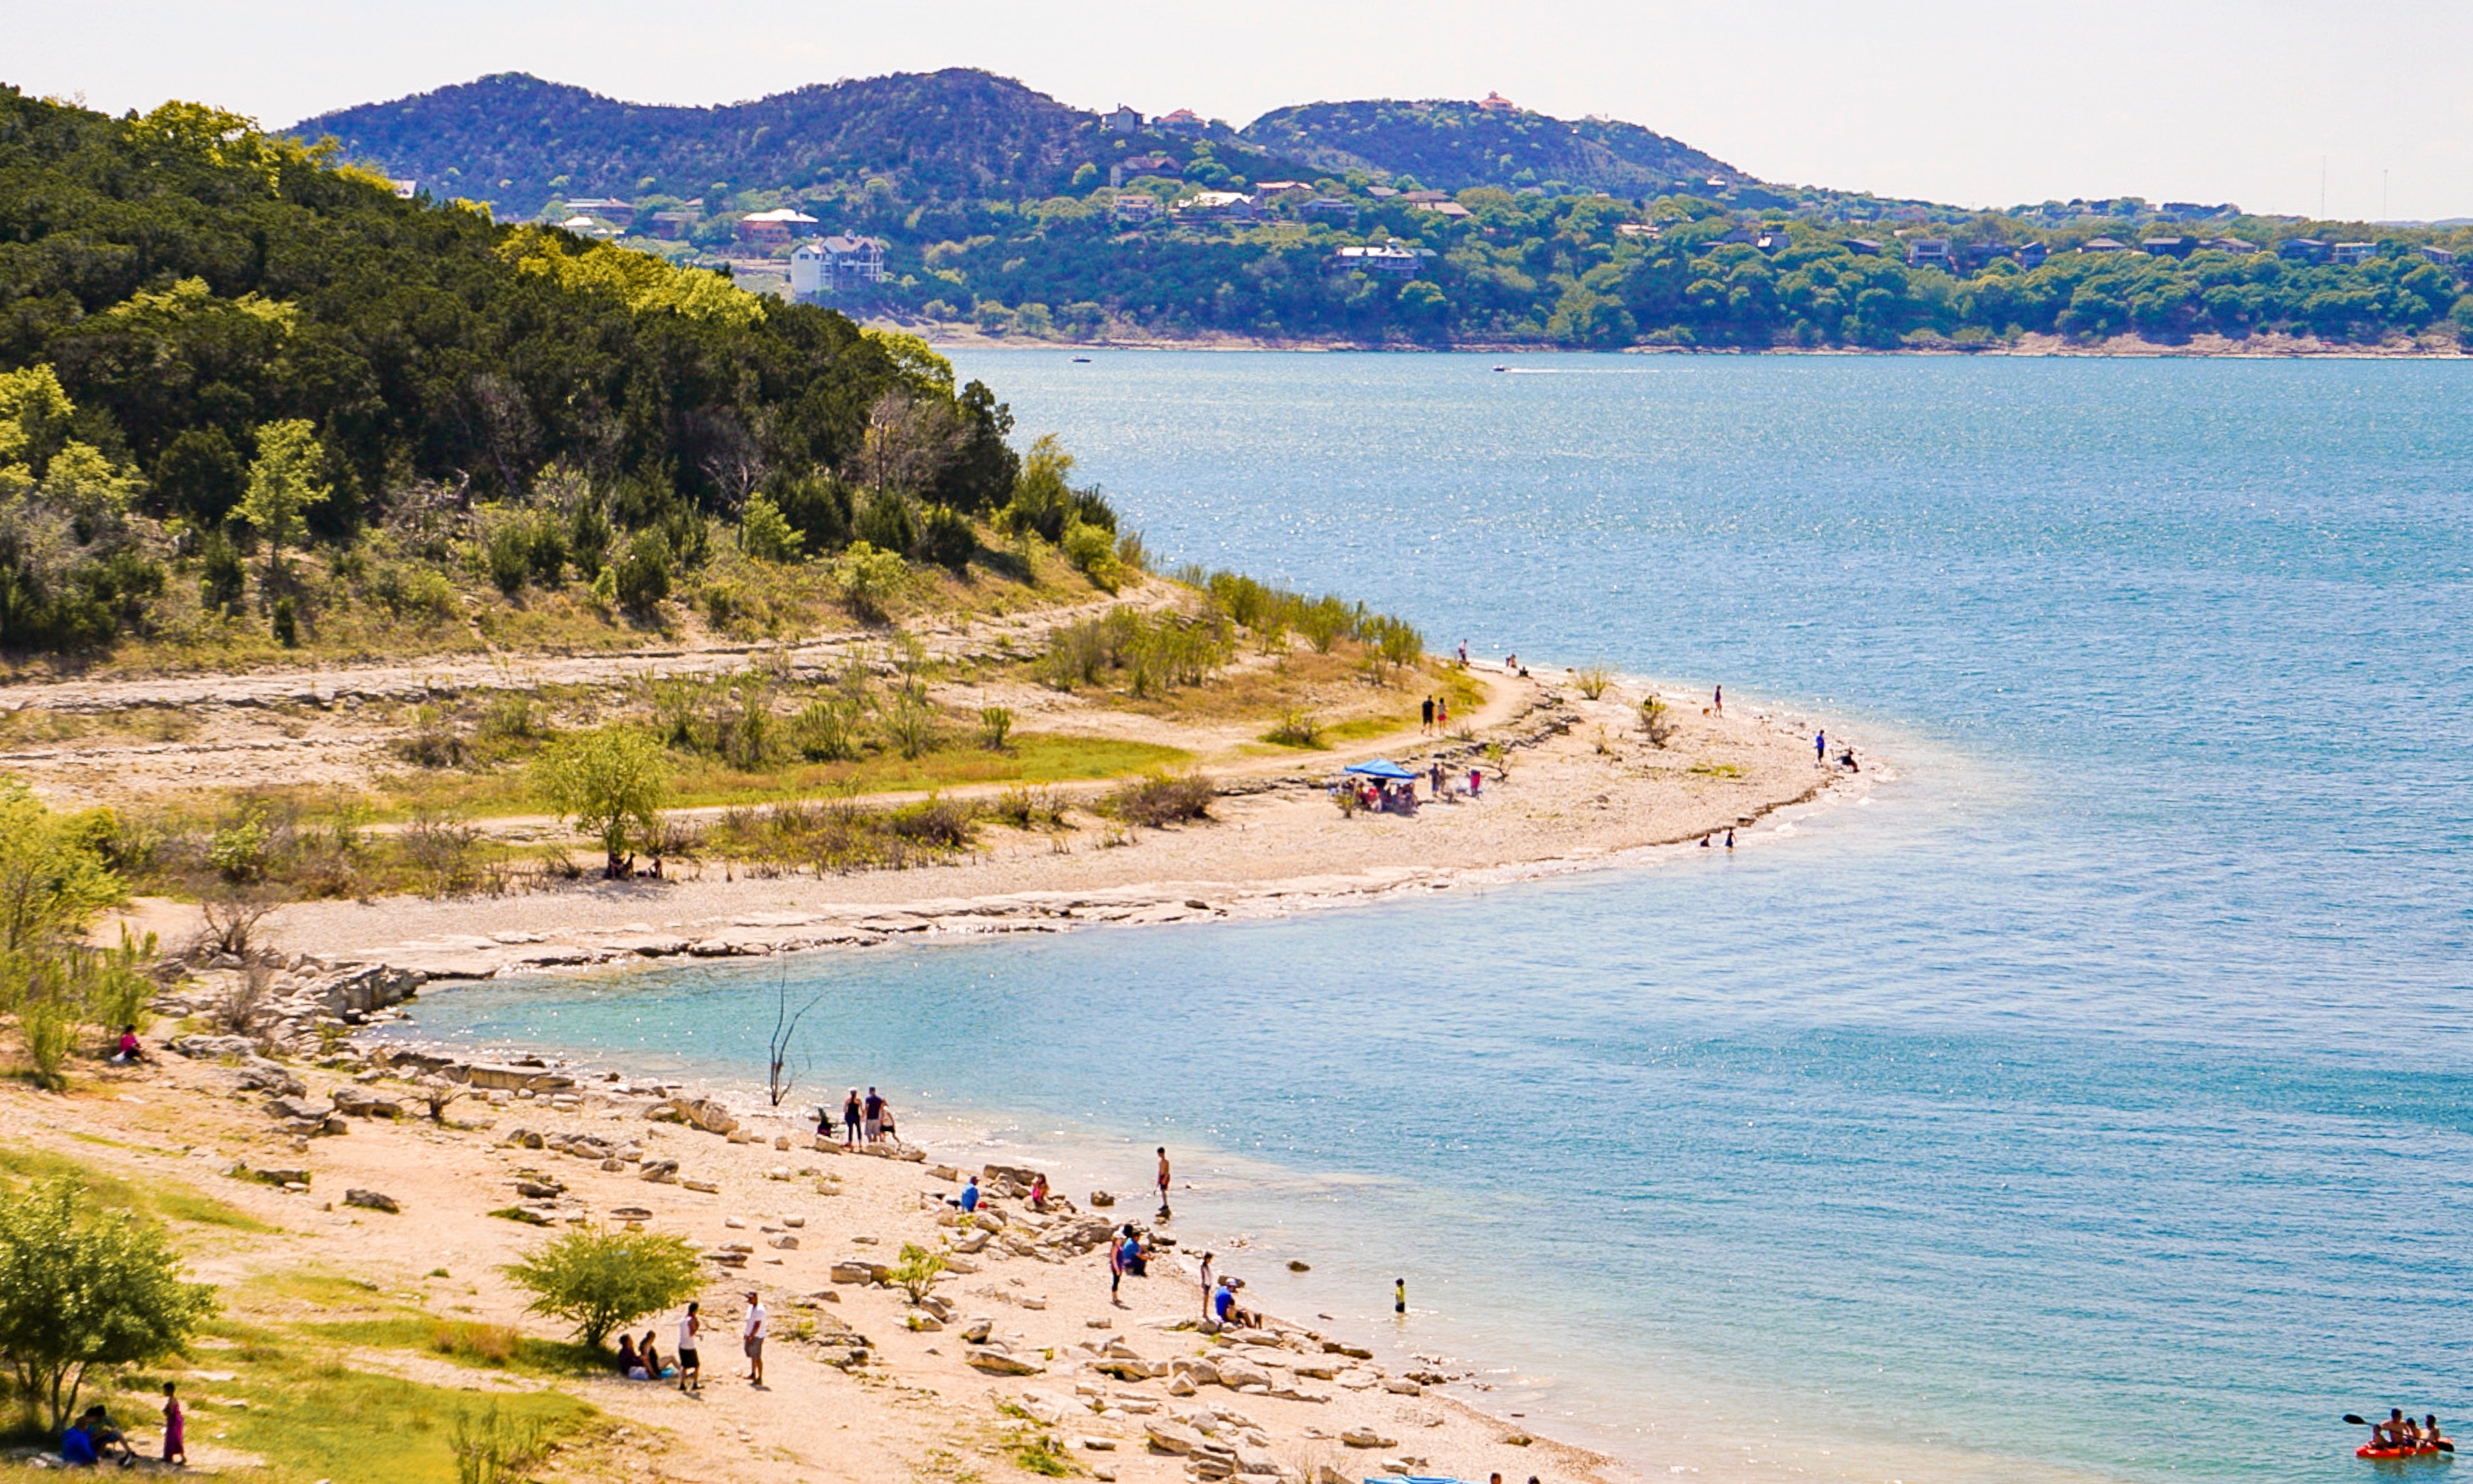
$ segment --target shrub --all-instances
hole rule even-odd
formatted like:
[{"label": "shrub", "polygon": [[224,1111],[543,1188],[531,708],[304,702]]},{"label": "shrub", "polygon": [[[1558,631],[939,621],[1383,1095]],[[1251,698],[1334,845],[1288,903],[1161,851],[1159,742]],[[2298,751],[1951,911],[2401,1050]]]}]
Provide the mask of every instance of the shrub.
[{"label": "shrub", "polygon": [[1013,828],[1023,829],[1059,826],[1064,823],[1064,801],[1053,789],[1030,789],[1017,784],[1009,788],[986,808],[989,817]]},{"label": "shrub", "polygon": [[291,594],[276,599],[272,610],[270,627],[272,635],[283,648],[297,647],[299,640],[299,612],[297,601]]},{"label": "shrub", "polygon": [[741,515],[740,547],[749,557],[761,561],[782,563],[798,561],[804,539],[804,533],[793,526],[778,507],[762,493],[751,495]]},{"label": "shrub", "polygon": [[83,1381],[91,1369],[149,1365],[179,1353],[216,1306],[212,1286],[181,1281],[180,1260],[160,1228],[121,1212],[94,1209],[90,1193],[66,1177],[0,1200],[0,1354],[10,1380],[28,1403],[48,1410],[50,1430],[57,1433],[72,1415]]},{"label": "shrub", "polygon": [[993,706],[980,708],[980,744],[988,750],[1001,753],[1005,750],[1014,720],[1013,714],[1008,707]]},{"label": "shrub", "polygon": [[861,754],[860,726],[864,712],[864,702],[860,697],[843,694],[828,694],[810,702],[795,718],[790,729],[800,754],[810,761],[853,760]]},{"label": "shrub", "polygon": [[450,817],[425,811],[417,813],[401,838],[405,856],[421,878],[424,895],[440,899],[471,893],[481,883],[482,835],[477,827]]},{"label": "shrub", "polygon": [[969,562],[978,550],[976,534],[968,518],[950,508],[941,505],[928,505],[921,515],[913,549],[921,559],[945,567],[958,575],[965,574]]},{"label": "shrub", "polygon": [[1600,700],[1613,682],[1612,672],[1603,664],[1593,664],[1574,671],[1575,683],[1585,698],[1591,701]]},{"label": "shrub", "polygon": [[864,539],[853,541],[835,563],[833,575],[845,602],[854,614],[864,619],[878,620],[884,618],[884,603],[899,590],[908,576],[908,567],[897,551],[881,550]]},{"label": "shrub", "polygon": [[667,544],[656,532],[640,531],[633,537],[613,569],[615,597],[620,606],[638,614],[650,613],[671,592],[672,579],[671,557]]},{"label": "shrub", "polygon": [[1115,536],[1107,527],[1077,521],[1067,528],[1062,546],[1068,561],[1098,586],[1112,593],[1122,586],[1127,574],[1116,560]]},{"label": "shrub", "polygon": [[924,683],[915,678],[882,692],[877,701],[878,723],[887,743],[906,759],[915,759],[934,749],[937,740],[935,723],[936,713]]},{"label": "shrub", "polygon": [[896,1263],[887,1270],[892,1282],[902,1288],[913,1304],[924,1303],[947,1270],[942,1256],[914,1244],[903,1244]]},{"label": "shrub", "polygon": [[1663,748],[1671,737],[1675,729],[1669,707],[1660,698],[1649,696],[1642,701],[1639,706],[1640,723],[1643,734],[1652,746]]},{"label": "shrub", "polygon": [[1278,724],[1262,739],[1278,745],[1320,750],[1326,746],[1320,721],[1310,713],[1301,708],[1290,708],[1284,712]]},{"label": "shrub", "polygon": [[703,1277],[696,1249],[679,1235],[640,1232],[579,1230],[559,1235],[502,1270],[516,1285],[536,1295],[527,1311],[568,1321],[585,1346],[598,1350],[612,1330],[692,1297],[701,1289]]},{"label": "shrub", "polygon": [[208,532],[200,544],[201,604],[208,612],[236,613],[246,598],[246,570],[237,549],[220,529]]},{"label": "shrub", "polygon": [[1099,811],[1127,824],[1162,827],[1173,823],[1210,819],[1209,808],[1215,792],[1208,778],[1198,774],[1180,776],[1157,775],[1120,786],[1103,798]]}]

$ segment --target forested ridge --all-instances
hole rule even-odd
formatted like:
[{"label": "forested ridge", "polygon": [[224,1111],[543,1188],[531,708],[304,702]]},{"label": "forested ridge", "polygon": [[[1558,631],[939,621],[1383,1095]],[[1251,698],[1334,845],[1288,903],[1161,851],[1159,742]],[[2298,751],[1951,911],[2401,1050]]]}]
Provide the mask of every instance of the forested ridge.
[{"label": "forested ridge", "polygon": [[250,634],[286,646],[391,620],[450,633],[475,617],[461,584],[534,601],[519,618],[540,625],[554,609],[585,627],[652,621],[726,558],[736,580],[697,589],[716,624],[742,619],[775,581],[756,569],[830,559],[816,580],[854,610],[871,610],[914,560],[964,571],[999,522],[1025,542],[1074,543],[1077,566],[1106,577],[1119,557],[1106,502],[1066,485],[1062,451],[1039,449],[1024,478],[1004,407],[910,337],[861,328],[840,313],[745,293],[720,275],[540,227],[498,225],[482,208],[397,198],[387,181],[228,114],[183,103],[119,119],[0,88],[0,650],[70,655],[161,634],[194,646]]},{"label": "forested ridge", "polygon": [[[637,233],[657,209],[685,207],[687,241],[628,240],[684,262],[749,258],[739,217],[780,206],[885,243],[889,281],[846,302],[854,313],[977,326],[993,334],[1063,340],[1213,334],[1381,345],[1983,347],[2035,333],[2077,338],[2292,335],[2350,343],[2473,333],[2473,304],[2452,252],[2473,253],[2473,231],[2254,217],[2226,206],[2080,200],[1990,213],[1759,180],[1693,147],[1619,120],[1559,120],[1503,103],[1369,101],[1279,108],[1237,131],[1216,121],[1111,121],[985,72],[958,69],[849,82],[711,109],[640,108],[514,74],[321,117],[297,128],[443,195],[470,195],[515,214],[565,214],[569,202],[614,196],[633,204]],[[1181,209],[1207,190],[1253,193],[1252,218]],[[1380,272],[1342,250],[1389,245],[1416,254],[1414,274]],[[2360,261],[2331,261],[2334,243],[2362,244]],[[1141,220],[1121,203],[1130,195],[1157,203]],[[1909,257],[1940,242],[1947,257]]]}]

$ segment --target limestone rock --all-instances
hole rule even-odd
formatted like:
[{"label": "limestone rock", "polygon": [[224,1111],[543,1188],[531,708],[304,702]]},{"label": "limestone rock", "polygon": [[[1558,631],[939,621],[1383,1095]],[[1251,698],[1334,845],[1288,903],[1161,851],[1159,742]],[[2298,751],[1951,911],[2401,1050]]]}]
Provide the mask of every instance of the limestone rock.
[{"label": "limestone rock", "polygon": [[377,1191],[361,1188],[350,1188],[346,1192],[345,1205],[392,1213],[398,1213],[402,1208],[395,1198]]},{"label": "limestone rock", "polygon": [[985,1374],[1000,1376],[1027,1376],[1043,1374],[1044,1368],[1031,1361],[992,1350],[982,1350],[970,1354],[967,1363]]},{"label": "limestone rock", "polygon": [[1143,1430],[1151,1448],[1160,1452],[1190,1456],[1204,1447],[1205,1439],[1198,1431],[1183,1424],[1168,1419],[1145,1423]]},{"label": "limestone rock", "polygon": [[1370,1449],[1397,1447],[1397,1440],[1383,1437],[1379,1433],[1367,1427],[1352,1427],[1342,1431],[1339,1436],[1343,1445],[1350,1448]]}]

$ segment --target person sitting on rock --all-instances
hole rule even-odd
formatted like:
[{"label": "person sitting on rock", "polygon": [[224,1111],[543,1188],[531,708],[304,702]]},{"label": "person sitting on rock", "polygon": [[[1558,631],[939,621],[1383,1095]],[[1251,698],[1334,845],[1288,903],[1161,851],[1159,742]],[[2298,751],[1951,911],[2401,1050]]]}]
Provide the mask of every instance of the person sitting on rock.
[{"label": "person sitting on rock", "polygon": [[1028,1203],[1033,1210],[1044,1212],[1049,1194],[1049,1186],[1044,1173],[1036,1173],[1028,1196]]},{"label": "person sitting on rock", "polygon": [[978,1206],[981,1194],[977,1175],[969,1176],[966,1185],[954,1200],[954,1204],[965,1213],[974,1212]]}]

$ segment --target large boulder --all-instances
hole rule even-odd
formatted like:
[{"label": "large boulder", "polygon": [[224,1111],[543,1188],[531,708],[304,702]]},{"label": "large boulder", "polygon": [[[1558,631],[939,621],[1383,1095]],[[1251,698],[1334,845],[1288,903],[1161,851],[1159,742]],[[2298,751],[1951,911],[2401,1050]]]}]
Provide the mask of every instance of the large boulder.
[{"label": "large boulder", "polygon": [[649,1120],[680,1122],[708,1133],[727,1136],[739,1128],[739,1120],[726,1107],[710,1099],[691,1099],[673,1097],[648,1108],[645,1115]]}]

